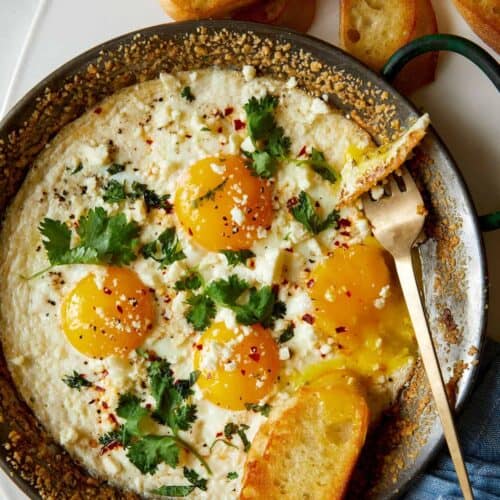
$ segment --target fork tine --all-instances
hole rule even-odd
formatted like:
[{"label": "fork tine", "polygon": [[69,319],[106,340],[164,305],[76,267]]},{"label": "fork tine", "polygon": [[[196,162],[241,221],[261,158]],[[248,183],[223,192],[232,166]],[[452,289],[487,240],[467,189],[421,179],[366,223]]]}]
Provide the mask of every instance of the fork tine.
[{"label": "fork tine", "polygon": [[401,170],[402,174],[402,177],[406,186],[407,191],[415,196],[416,195],[418,195],[421,199],[421,194],[415,182],[407,168],[403,167]]}]

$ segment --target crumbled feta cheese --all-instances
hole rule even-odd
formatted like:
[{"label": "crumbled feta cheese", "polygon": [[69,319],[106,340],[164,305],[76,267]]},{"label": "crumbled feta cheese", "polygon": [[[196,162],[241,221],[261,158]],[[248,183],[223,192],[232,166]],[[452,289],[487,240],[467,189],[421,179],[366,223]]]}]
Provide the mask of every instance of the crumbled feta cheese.
[{"label": "crumbled feta cheese", "polygon": [[381,185],[377,185],[370,190],[371,196],[373,200],[377,200],[381,199],[384,194],[384,189]]},{"label": "crumbled feta cheese", "polygon": [[256,384],[255,384],[257,388],[259,388],[263,387],[264,383],[264,382],[260,380],[256,380]]},{"label": "crumbled feta cheese", "polygon": [[246,82],[248,82],[254,79],[256,75],[256,70],[254,66],[248,65],[244,65],[242,69],[242,73],[244,78]]},{"label": "crumbled feta cheese", "polygon": [[232,219],[236,224],[240,226],[244,223],[245,219],[244,214],[241,209],[237,207],[233,207],[230,212],[231,214]]},{"label": "crumbled feta cheese", "polygon": [[321,355],[326,355],[330,353],[331,351],[331,346],[327,344],[323,344],[322,346],[321,344],[320,351]]},{"label": "crumbled feta cheese", "polygon": [[286,87],[289,89],[295,88],[297,85],[297,81],[295,77],[293,76],[291,77],[290,77],[286,83]]},{"label": "crumbled feta cheese", "polygon": [[255,147],[249,135],[243,141],[241,144],[241,149],[246,152],[251,153],[255,152]]},{"label": "crumbled feta cheese", "polygon": [[324,114],[328,113],[328,107],[325,102],[321,99],[319,98],[314,98],[311,107],[311,112],[316,115],[320,114]]},{"label": "crumbled feta cheese", "polygon": [[378,309],[382,309],[385,305],[386,299],[390,294],[390,285],[385,285],[387,286],[382,287],[379,293],[379,295],[374,301],[374,306]]},{"label": "crumbled feta cheese", "polygon": [[212,170],[213,171],[218,174],[221,175],[225,173],[226,169],[227,168],[223,165],[220,165],[216,163],[211,163],[210,166]]},{"label": "crumbled feta cheese", "polygon": [[290,359],[290,352],[289,348],[285,346],[286,347],[281,347],[279,350],[279,359],[282,361]]},{"label": "crumbled feta cheese", "polygon": [[80,158],[84,160],[84,163],[88,164],[92,166],[101,166],[107,164],[109,161],[109,148],[105,145],[99,145],[95,147],[87,145],[82,145],[80,149]]}]

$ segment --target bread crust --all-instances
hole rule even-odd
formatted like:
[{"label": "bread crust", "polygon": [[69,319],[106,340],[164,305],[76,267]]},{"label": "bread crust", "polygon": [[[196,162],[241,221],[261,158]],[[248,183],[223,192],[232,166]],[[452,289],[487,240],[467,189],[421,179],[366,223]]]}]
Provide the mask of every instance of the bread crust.
[{"label": "bread crust", "polygon": [[[438,58],[438,52],[430,52],[419,56],[408,63],[398,75],[394,81],[394,86],[401,92],[406,95],[411,94],[419,88],[434,81]],[[432,4],[430,0],[417,0],[417,13],[415,26],[409,40],[413,40],[426,35],[438,33],[438,26],[437,19]]]},{"label": "bread crust", "polygon": [[454,0],[455,5],[461,14],[472,29],[480,38],[498,53],[500,53],[500,5],[497,0],[488,0],[481,2],[473,2],[466,0]]},{"label": "bread crust", "polygon": [[176,21],[189,20],[194,20],[212,17],[224,16],[233,10],[253,3],[256,0],[160,0],[160,3],[165,12]]}]

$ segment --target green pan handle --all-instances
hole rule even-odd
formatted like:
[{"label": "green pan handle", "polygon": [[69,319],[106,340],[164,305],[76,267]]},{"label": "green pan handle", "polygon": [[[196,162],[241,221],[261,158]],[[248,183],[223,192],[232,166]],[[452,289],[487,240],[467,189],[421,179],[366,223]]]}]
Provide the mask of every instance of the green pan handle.
[{"label": "green pan handle", "polygon": [[[433,35],[427,35],[417,39],[404,46],[394,53],[384,66],[381,71],[382,76],[389,82],[393,81],[396,76],[407,63],[414,58],[424,53],[438,51],[451,51],[461,54],[474,63],[486,74],[500,92],[500,65],[493,57],[480,47],[471,41],[459,36],[447,34],[435,34]],[[491,231],[496,229],[500,229],[500,211],[484,215],[479,217],[480,226],[483,231]]]}]

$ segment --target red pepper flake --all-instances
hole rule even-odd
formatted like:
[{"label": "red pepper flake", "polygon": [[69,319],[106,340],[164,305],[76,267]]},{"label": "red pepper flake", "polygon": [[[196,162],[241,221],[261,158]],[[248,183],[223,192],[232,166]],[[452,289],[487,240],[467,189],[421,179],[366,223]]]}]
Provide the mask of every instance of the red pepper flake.
[{"label": "red pepper flake", "polygon": [[113,450],[115,448],[122,446],[122,445],[120,442],[115,440],[111,442],[102,448],[100,452],[100,455],[102,455],[109,451]]},{"label": "red pepper flake", "polygon": [[217,131],[218,133],[222,133],[223,129],[221,125],[220,127],[218,127]]},{"label": "red pepper flake", "polygon": [[304,156],[306,153],[306,145],[304,145],[301,149],[299,153],[298,154],[299,158],[301,156]]},{"label": "red pepper flake", "polygon": [[95,385],[94,386],[95,390],[97,390],[99,392],[105,392],[105,389],[99,386]]},{"label": "red pepper flake", "polygon": [[314,284],[315,280],[314,282],[314,279],[309,279],[311,280],[308,280],[306,284],[308,288],[311,288]]},{"label": "red pepper flake", "polygon": [[251,350],[251,353],[249,354],[249,358],[256,362],[259,362],[260,360],[260,355],[256,346],[252,346],[250,350]]},{"label": "red pepper flake", "polygon": [[201,344],[197,344],[196,347],[197,350],[201,351],[203,349],[203,345]]},{"label": "red pepper flake", "polygon": [[112,293],[111,289],[107,288],[109,287],[104,287],[103,292],[108,295],[110,295]]},{"label": "red pepper flake", "polygon": [[290,252],[288,253],[293,253],[294,251],[292,247],[288,247],[290,248],[285,248],[285,251]]},{"label": "red pepper flake", "polygon": [[238,131],[246,127],[246,123],[242,121],[239,119],[235,119],[233,122],[234,128],[237,132]]},{"label": "red pepper flake", "polygon": [[146,142],[149,146],[150,145],[153,143],[153,140],[149,139],[147,139]]},{"label": "red pepper flake", "polygon": [[151,409],[152,407],[151,403],[147,403],[145,406],[147,409]]},{"label": "red pepper flake", "polygon": [[191,228],[188,228],[188,233],[191,237],[193,234],[193,232]]},{"label": "red pepper flake", "polygon": [[307,313],[302,316],[302,320],[307,323],[313,325],[315,321],[315,318],[311,315]]},{"label": "red pepper flake", "polygon": [[191,134],[186,134],[185,137],[189,139],[193,137],[192,136]]},{"label": "red pepper flake", "polygon": [[241,374],[245,376],[246,374],[246,370],[242,369],[240,370]]},{"label": "red pepper flake", "polygon": [[217,432],[216,435],[217,438],[221,437],[222,435],[223,437],[223,432]]},{"label": "red pepper flake", "polygon": [[350,232],[348,231],[342,231],[339,233],[343,236],[350,236]]},{"label": "red pepper flake", "polygon": [[108,406],[107,402],[103,401],[102,404],[103,409],[105,409],[105,410],[109,408],[109,404]]},{"label": "red pepper flake", "polygon": [[350,291],[348,289],[346,292],[346,295],[350,298],[352,295]]},{"label": "red pepper flake", "polygon": [[339,227],[350,227],[351,225],[351,221],[347,219],[343,218],[342,218],[338,220]]},{"label": "red pepper flake", "polygon": [[123,309],[121,305],[119,303],[118,305],[117,303],[116,308],[120,314],[123,314]]},{"label": "red pepper flake", "polygon": [[336,329],[335,329],[337,333],[343,333],[347,331],[347,328],[344,326],[338,326],[340,327],[336,327]]},{"label": "red pepper flake", "polygon": [[96,114],[100,114],[102,112],[102,108],[100,107],[98,107],[94,109],[94,113]]},{"label": "red pepper flake", "polygon": [[298,204],[299,201],[297,197],[291,197],[287,202],[287,207],[289,210]]},{"label": "red pepper flake", "polygon": [[224,111],[224,115],[227,116],[233,113],[234,109],[233,107],[226,107]]},{"label": "red pepper flake", "polygon": [[339,241],[335,241],[334,244],[336,247],[340,246],[340,242]]},{"label": "red pepper flake", "polygon": [[113,413],[109,413],[111,414],[108,414],[108,418],[112,423],[117,424],[118,424],[118,421],[116,417]]}]

